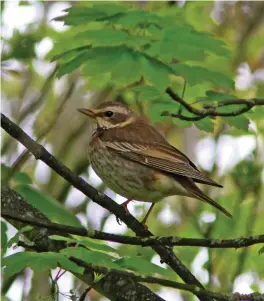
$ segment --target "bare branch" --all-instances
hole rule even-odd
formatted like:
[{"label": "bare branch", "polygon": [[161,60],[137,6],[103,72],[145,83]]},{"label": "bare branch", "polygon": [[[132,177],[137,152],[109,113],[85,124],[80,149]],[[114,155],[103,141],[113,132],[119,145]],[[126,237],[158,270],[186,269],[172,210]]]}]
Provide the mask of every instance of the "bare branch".
[{"label": "bare branch", "polygon": [[[240,115],[251,110],[255,106],[264,105],[264,99],[259,99],[255,98],[247,100],[248,99],[235,99],[218,102],[215,106],[211,105],[210,106],[206,105],[203,110],[196,108],[189,104],[177,95],[171,88],[167,88],[166,93],[174,100],[179,103],[189,112],[195,115],[194,117],[185,116],[180,113],[171,113],[170,116],[183,120],[188,121],[198,121],[207,117],[232,117]],[[229,106],[232,105],[242,105],[241,109],[238,109],[231,112],[218,112],[217,109],[225,106]]]},{"label": "bare branch", "polygon": [[185,238],[178,237],[174,236],[166,237],[145,237],[147,238],[125,236],[113,234],[92,229],[87,229],[79,227],[68,226],[50,222],[46,221],[39,220],[29,217],[25,218],[15,213],[2,210],[1,215],[2,217],[22,222],[31,225],[45,228],[53,230],[60,232],[62,236],[69,236],[69,234],[81,236],[88,237],[99,240],[104,240],[118,243],[134,245],[140,245],[144,247],[149,246],[157,245],[180,246],[192,246],[196,247],[219,248],[235,248],[235,249],[249,246],[261,243],[264,243],[264,235],[260,235],[244,237],[241,237],[234,239],[223,240],[219,239],[207,239]]}]

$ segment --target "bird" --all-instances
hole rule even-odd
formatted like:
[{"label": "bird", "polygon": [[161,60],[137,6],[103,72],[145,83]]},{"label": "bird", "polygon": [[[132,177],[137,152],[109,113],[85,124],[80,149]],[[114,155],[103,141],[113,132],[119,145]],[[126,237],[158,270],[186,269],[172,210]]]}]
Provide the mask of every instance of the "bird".
[{"label": "bird", "polygon": [[128,199],[121,204],[128,214],[127,204],[133,200],[153,203],[152,204],[142,222],[145,226],[151,211],[156,203],[169,196],[178,195],[197,199],[209,204],[218,209],[227,216],[231,218],[232,216],[227,210],[204,193],[196,184],[204,184],[219,187],[223,187],[199,171],[193,162],[184,154],[168,142],[163,134],[159,132],[156,128],[129,108],[126,104],[108,101],[100,104],[92,109],[81,108],[77,110],[90,118],[96,122],[96,127],[93,133],[90,141],[88,150],[92,167],[96,173],[108,187],[116,193]]}]

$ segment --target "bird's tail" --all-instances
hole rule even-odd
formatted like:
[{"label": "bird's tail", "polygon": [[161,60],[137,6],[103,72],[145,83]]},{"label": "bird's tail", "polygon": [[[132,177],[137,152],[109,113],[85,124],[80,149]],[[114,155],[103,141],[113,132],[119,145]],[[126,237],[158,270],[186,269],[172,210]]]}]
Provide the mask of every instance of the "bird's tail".
[{"label": "bird's tail", "polygon": [[182,186],[189,192],[189,196],[203,201],[207,203],[208,203],[222,212],[227,216],[232,219],[232,215],[224,208],[201,191],[196,185],[192,179],[185,177],[177,177],[177,181],[179,181]]}]

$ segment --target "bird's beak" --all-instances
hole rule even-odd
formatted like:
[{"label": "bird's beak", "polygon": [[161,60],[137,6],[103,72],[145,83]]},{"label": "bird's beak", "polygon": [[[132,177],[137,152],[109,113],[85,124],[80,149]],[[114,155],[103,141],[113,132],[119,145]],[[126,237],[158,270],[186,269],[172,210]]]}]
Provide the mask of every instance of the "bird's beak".
[{"label": "bird's beak", "polygon": [[76,110],[92,118],[95,118],[96,115],[92,110],[83,108],[80,108]]}]

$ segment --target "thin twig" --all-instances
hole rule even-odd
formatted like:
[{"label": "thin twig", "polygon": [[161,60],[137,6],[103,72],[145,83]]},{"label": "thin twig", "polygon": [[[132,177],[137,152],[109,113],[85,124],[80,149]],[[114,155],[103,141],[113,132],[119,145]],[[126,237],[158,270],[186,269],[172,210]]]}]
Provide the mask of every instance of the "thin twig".
[{"label": "thin twig", "polygon": [[95,230],[63,225],[46,221],[41,221],[31,217],[24,218],[12,212],[8,212],[2,209],[1,215],[2,217],[19,221],[31,225],[39,227],[47,228],[53,230],[61,232],[62,236],[71,234],[75,235],[88,237],[99,240],[104,240],[118,243],[134,245],[149,246],[157,245],[180,246],[193,246],[197,247],[218,248],[238,248],[247,247],[255,244],[264,243],[264,234],[255,236],[242,237],[234,239],[223,240],[217,239],[207,239],[185,238],[178,237],[174,236],[166,237],[148,237],[144,238],[138,237],[134,237],[119,235],[109,233]]},{"label": "thin twig", "polygon": [[[255,98],[251,99],[233,99],[219,102],[214,106],[205,106],[204,109],[198,109],[189,104],[176,94],[171,88],[167,88],[166,92],[172,99],[181,104],[186,110],[196,116],[191,117],[180,114],[182,113],[175,114],[177,113],[171,113],[170,116],[173,117],[178,118],[182,120],[189,121],[198,121],[207,117],[234,117],[242,114],[251,110],[255,106],[264,105],[264,99],[259,99]],[[230,106],[231,105],[242,105],[243,107],[239,109],[229,112],[221,112],[217,111],[218,108],[226,106]]]}]

